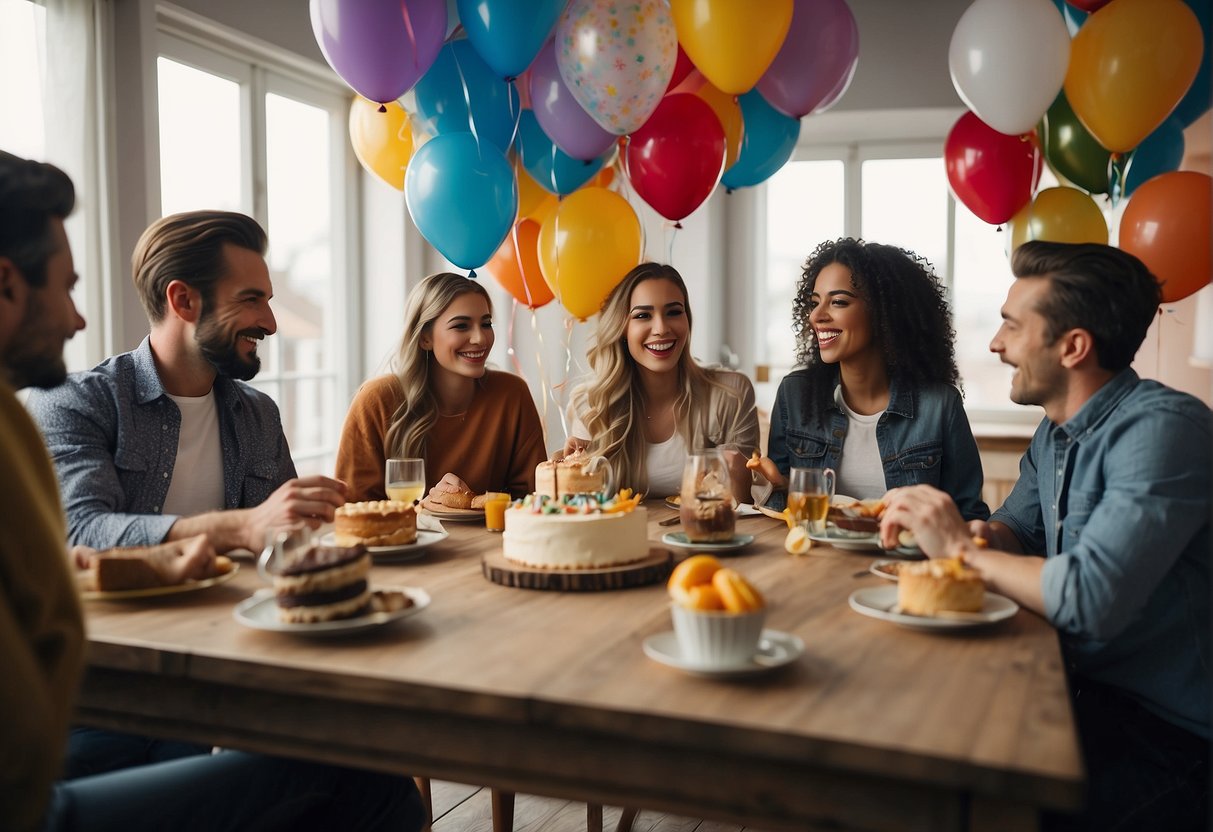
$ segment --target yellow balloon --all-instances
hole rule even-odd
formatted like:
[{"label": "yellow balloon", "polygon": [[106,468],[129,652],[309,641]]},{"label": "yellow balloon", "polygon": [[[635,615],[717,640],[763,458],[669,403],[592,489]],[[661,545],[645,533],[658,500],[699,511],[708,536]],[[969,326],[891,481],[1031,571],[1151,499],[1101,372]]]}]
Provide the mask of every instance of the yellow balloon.
[{"label": "yellow balloon", "polygon": [[563,199],[556,210],[545,220],[540,231],[538,244],[541,272],[556,297],[567,310],[582,321],[597,312],[610,292],[640,260],[642,251],[641,225],[633,208],[623,197],[603,188],[591,187],[580,189]]},{"label": "yellow balloon", "polygon": [[1095,202],[1087,193],[1074,188],[1056,187],[1041,190],[1032,201],[1015,215],[1010,222],[1012,251],[1024,242],[1035,240],[1070,243],[1093,243],[1108,244],[1108,229],[1104,216]]},{"label": "yellow balloon", "polygon": [[679,42],[692,62],[714,86],[724,93],[739,95],[751,90],[776,56],[790,28],[793,11],[793,0],[763,0],[759,4],[748,0],[671,0],[671,9]]},{"label": "yellow balloon", "polygon": [[518,220],[529,219],[533,220],[541,225],[556,208],[558,204],[558,198],[538,184],[519,163],[515,163],[515,169],[519,194],[519,207]]},{"label": "yellow balloon", "polygon": [[1124,153],[1136,147],[1168,117],[1192,84],[1200,65],[1203,47],[1201,27],[1195,14],[1182,0],[1116,0],[1089,17],[1072,40],[1070,61],[1064,85],[1066,96],[1077,118],[1106,150]]},{"label": "yellow balloon", "polygon": [[414,151],[414,145],[411,127],[407,112],[397,102],[389,102],[384,105],[386,112],[379,112],[381,104],[359,97],[354,99],[350,109],[349,128],[352,146],[359,161],[365,169],[398,190],[403,191],[405,171]]}]

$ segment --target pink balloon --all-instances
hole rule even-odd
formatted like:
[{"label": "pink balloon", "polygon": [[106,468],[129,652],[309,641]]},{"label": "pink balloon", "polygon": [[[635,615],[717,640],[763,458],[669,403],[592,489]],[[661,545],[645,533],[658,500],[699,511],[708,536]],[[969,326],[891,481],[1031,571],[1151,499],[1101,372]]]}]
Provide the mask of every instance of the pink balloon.
[{"label": "pink balloon", "polygon": [[859,49],[859,39],[857,23],[845,0],[794,0],[793,18],[787,37],[771,65],[757,83],[757,87],[764,98],[778,111],[794,118],[825,110],[840,98],[851,82],[857,65]]},{"label": "pink balloon", "polygon": [[574,159],[589,160],[598,158],[614,143],[616,136],[602,128],[579,104],[561,77],[557,62],[554,41],[549,40],[543,47],[529,69],[529,96],[534,113],[545,134],[566,154]]}]

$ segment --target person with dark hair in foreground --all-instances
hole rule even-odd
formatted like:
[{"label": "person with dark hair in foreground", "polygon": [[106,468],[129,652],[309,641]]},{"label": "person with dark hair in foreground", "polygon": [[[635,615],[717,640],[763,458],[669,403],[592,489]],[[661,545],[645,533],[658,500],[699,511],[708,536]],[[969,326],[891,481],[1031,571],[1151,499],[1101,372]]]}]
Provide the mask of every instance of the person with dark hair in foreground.
[{"label": "person with dark hair in foreground", "polygon": [[[941,488],[955,499],[967,519],[986,519],[990,511],[981,498],[983,475],[979,454],[962,402],[954,350],[954,334],[942,284],[922,257],[893,246],[845,238],[823,243],[808,257],[793,305],[793,329],[797,337],[797,369],[782,379],[772,411],[768,456],[761,468],[777,489],[783,489],[791,467],[837,469],[837,492],[859,499],[879,499],[889,488],[924,483]],[[778,490],[768,503],[781,508],[786,495]]]},{"label": "person with dark hair in foreground", "polygon": [[1033,242],[1018,247],[1011,262],[1015,279],[1002,310],[1003,323],[989,347],[1015,369],[1010,396],[1016,403],[1042,405],[1046,414],[1022,460],[1018,484],[989,522],[964,522],[948,495],[924,486],[893,490],[880,529],[886,546],[907,528],[930,557],[960,557],[980,571],[988,587],[1043,615],[1059,630],[1089,777],[1087,806],[1082,816],[1048,816],[1048,829],[1133,830],[1205,830],[1209,821],[1210,681],[1210,490],[1213,465],[1213,415],[1205,403],[1156,382],[1142,379],[1129,367],[1155,315],[1161,296],[1157,280],[1136,257],[1106,245]]},{"label": "person with dark hair in foreground", "polygon": [[[68,722],[83,663],[83,618],[65,547],[66,527],[53,468],[37,428],[16,397],[18,388],[61,385],[66,375],[62,353],[65,342],[86,325],[70,296],[77,279],[63,221],[75,205],[73,184],[59,169],[0,152],[0,469],[6,478],[6,498],[0,502],[0,662],[6,678],[0,688],[0,829],[16,832],[31,830],[128,830],[195,829],[218,830],[419,830],[423,822],[422,802],[411,779],[231,751],[130,768],[114,773],[57,781],[63,766]],[[178,555],[174,564],[184,579],[205,570],[216,555],[205,535],[163,545]]]}]

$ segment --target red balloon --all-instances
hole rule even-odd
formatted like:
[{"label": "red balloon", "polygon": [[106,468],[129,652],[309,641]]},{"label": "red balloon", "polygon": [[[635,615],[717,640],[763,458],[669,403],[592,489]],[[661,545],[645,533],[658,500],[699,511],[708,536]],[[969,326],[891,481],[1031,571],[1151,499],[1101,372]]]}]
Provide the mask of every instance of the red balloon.
[{"label": "red balloon", "polygon": [[1067,0],[1068,4],[1085,12],[1092,13],[1097,11],[1111,1],[1109,0]]},{"label": "red balloon", "polygon": [[959,119],[946,138],[944,152],[948,179],[954,194],[966,207],[985,222],[996,225],[1011,219],[1031,198],[1039,179],[1043,162],[1037,144],[1027,137],[1011,136],[995,131],[970,111]]},{"label": "red balloon", "polygon": [[1163,173],[1146,181],[1133,192],[1122,217],[1119,232],[1119,247],[1139,258],[1162,283],[1162,302],[1172,303],[1187,297],[1209,284],[1213,265],[1213,182],[1209,175],[1192,171]]},{"label": "red balloon", "polygon": [[696,95],[677,93],[665,97],[647,122],[630,136],[625,157],[625,170],[633,186],[642,199],[667,219],[678,221],[692,213],[706,200],[718,183],[723,172],[726,150],[726,137],[720,121],[710,106]]}]

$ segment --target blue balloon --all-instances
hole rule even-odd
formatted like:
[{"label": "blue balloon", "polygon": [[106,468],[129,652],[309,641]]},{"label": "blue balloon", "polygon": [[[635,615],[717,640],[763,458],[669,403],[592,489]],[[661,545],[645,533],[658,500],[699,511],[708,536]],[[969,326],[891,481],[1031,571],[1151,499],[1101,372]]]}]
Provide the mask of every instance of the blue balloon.
[{"label": "blue balloon", "polygon": [[800,122],[775,110],[755,89],[739,97],[743,118],[744,132],[740,153],[736,162],[724,172],[721,182],[729,190],[758,184],[766,180],[783,166],[791,156],[799,136]]},{"label": "blue balloon", "polygon": [[1053,0],[1054,4],[1062,15],[1066,24],[1071,37],[1073,37],[1085,22],[1089,14],[1071,5],[1065,0]]},{"label": "blue balloon", "polygon": [[569,0],[456,0],[459,16],[468,38],[499,78],[513,80],[528,68],[554,30],[557,22]]},{"label": "blue balloon", "polygon": [[1140,184],[1155,176],[1177,170],[1183,158],[1185,146],[1183,126],[1175,116],[1171,116],[1145,139],[1134,151],[1125,177],[1124,194],[1127,198]]},{"label": "blue balloon", "polygon": [[[515,121],[521,108],[517,91],[512,84],[503,81],[493,73],[468,41],[460,40],[444,45],[432,66],[414,87],[417,115],[423,126],[430,135],[474,131],[481,140],[489,142],[503,153],[507,151],[513,139]],[[468,115],[468,100],[474,121]]]},{"label": "blue balloon", "polygon": [[509,233],[518,211],[518,191],[512,168],[502,152],[487,144],[478,144],[469,132],[442,134],[428,141],[416,151],[407,168],[405,179],[406,204],[411,217],[424,238],[448,260],[461,268],[474,269],[488,261]]},{"label": "blue balloon", "polygon": [[542,129],[533,111],[527,110],[522,113],[519,125],[518,145],[523,165],[532,178],[547,191],[562,196],[572,193],[592,178],[603,167],[605,159],[611,151],[595,159],[581,160],[569,156],[559,149]]},{"label": "blue balloon", "polygon": [[1184,0],[1197,16],[1203,34],[1203,54],[1197,75],[1189,89],[1172,114],[1186,128],[1208,111],[1213,103],[1213,69],[1210,52],[1213,47],[1213,22],[1213,14],[1209,0]]}]

